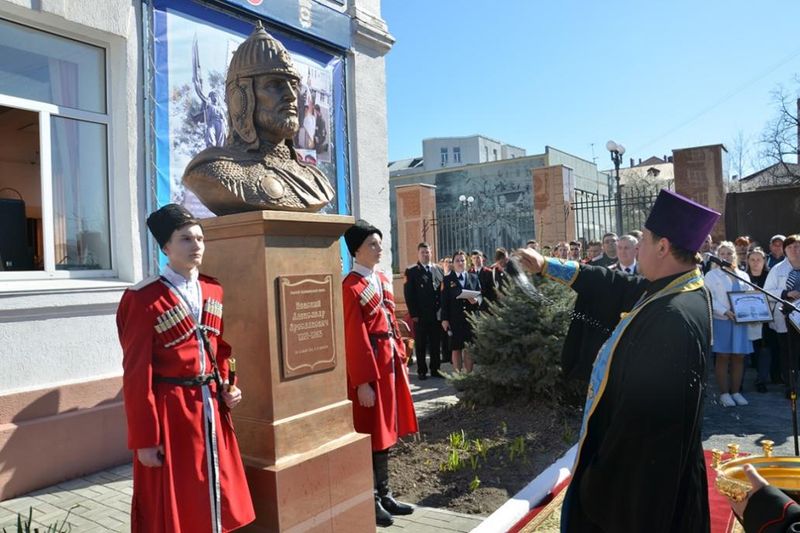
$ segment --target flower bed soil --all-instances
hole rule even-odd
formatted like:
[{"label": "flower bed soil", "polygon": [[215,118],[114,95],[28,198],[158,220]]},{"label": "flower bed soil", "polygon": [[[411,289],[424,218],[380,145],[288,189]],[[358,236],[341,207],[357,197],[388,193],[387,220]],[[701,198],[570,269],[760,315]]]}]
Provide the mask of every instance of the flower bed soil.
[{"label": "flower bed soil", "polygon": [[578,409],[516,403],[501,405],[468,407],[460,403],[420,419],[420,433],[403,439],[392,449],[390,464],[390,482],[396,497],[400,500],[428,507],[442,508],[462,513],[489,515],[567,451],[576,441],[580,423],[580,413]]}]

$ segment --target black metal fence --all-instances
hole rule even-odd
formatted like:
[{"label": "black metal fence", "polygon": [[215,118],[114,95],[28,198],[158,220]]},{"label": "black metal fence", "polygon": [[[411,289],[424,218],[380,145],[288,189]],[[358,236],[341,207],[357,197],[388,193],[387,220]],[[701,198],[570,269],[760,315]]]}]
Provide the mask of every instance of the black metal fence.
[{"label": "black metal fence", "polygon": [[[578,237],[587,241],[601,240],[603,235],[608,232],[619,233],[616,224],[617,202],[615,197],[603,195],[576,189],[576,198],[571,207],[575,213],[576,233]],[[622,215],[622,234],[642,228],[649,214],[653,204],[658,194],[658,190],[638,190],[627,192],[623,191],[620,203]]]},{"label": "black metal fence", "polygon": [[[440,209],[436,217],[423,220],[421,240],[435,243],[439,257],[448,256],[458,250],[470,251],[477,248],[483,251],[488,257],[492,256],[495,249],[500,246],[512,249],[523,246],[528,239],[535,238],[534,213],[529,210],[480,210],[460,207],[452,209]],[[616,232],[616,198],[576,189],[575,200],[569,208],[574,211],[577,237],[586,241],[602,239],[603,234],[611,231]],[[659,191],[638,189],[624,192],[621,197],[623,233],[642,228]]]},{"label": "black metal fence", "polygon": [[725,206],[725,234],[729,237],[734,237],[738,235],[749,235],[766,248],[771,237],[776,234],[783,234],[787,235],[798,232],[800,228],[800,186],[788,186],[784,187],[727,194]]},{"label": "black metal fence", "polygon": [[473,249],[480,249],[491,259],[497,246],[512,249],[523,246],[527,240],[534,237],[534,220],[532,212],[513,210],[500,211],[494,210],[480,211],[463,208],[456,209],[439,211],[436,220],[429,220],[425,226],[431,228],[436,240],[436,244],[440,257],[448,256],[458,250],[463,250],[468,253]]}]

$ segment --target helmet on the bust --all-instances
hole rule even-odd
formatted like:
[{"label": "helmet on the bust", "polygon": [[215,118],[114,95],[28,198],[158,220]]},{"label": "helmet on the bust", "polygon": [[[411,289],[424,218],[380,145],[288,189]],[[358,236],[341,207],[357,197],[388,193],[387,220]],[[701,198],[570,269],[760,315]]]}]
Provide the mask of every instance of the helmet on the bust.
[{"label": "helmet on the bust", "polygon": [[300,75],[294,67],[290,56],[285,47],[265,30],[262,24],[258,21],[252,33],[234,52],[227,73],[226,84],[236,83],[237,79],[244,77],[249,77],[261,75],[281,75],[300,80]]},{"label": "helmet on the bust", "polygon": [[[267,33],[259,21],[251,35],[237,49],[234,53],[229,66],[226,81],[226,98],[230,129],[225,145],[238,144],[244,145],[247,150],[257,150],[260,144],[254,121],[254,114],[256,106],[256,97],[254,87],[254,78],[264,75],[282,76],[297,82],[301,79],[285,47],[278,41]],[[291,145],[291,139],[286,139],[286,143]]]}]

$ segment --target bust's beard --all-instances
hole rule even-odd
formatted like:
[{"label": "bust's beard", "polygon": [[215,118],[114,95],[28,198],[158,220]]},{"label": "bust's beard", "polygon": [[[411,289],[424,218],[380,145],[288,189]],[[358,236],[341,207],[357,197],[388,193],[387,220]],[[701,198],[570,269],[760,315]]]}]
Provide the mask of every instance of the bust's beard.
[{"label": "bust's beard", "polygon": [[277,134],[283,139],[293,139],[299,130],[299,121],[296,115],[290,116],[280,116],[275,113],[268,111],[258,111],[258,116],[256,122],[257,128],[260,127],[269,132]]}]

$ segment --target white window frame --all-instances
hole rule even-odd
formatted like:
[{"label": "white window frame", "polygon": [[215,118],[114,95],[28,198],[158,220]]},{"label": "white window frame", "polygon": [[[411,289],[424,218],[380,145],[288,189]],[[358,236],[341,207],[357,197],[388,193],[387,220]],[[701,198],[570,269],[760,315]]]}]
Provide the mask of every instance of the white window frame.
[{"label": "white window frame", "polygon": [[442,167],[447,166],[449,157],[449,153],[448,149],[449,148],[444,147],[440,148],[440,155],[441,165]]},{"label": "white window frame", "polygon": [[[0,105],[38,113],[39,124],[40,178],[42,213],[42,240],[44,263],[44,270],[16,271],[0,271],[0,281],[62,279],[117,278],[116,252],[114,244],[115,222],[111,209],[114,192],[114,180],[110,177],[113,164],[112,124],[110,119],[111,99],[109,77],[109,47],[92,42],[78,41],[82,43],[103,49],[104,53],[106,112],[100,113],[82,110],[8,95],[0,93]],[[52,195],[53,189],[52,178],[51,119],[54,116],[105,125],[106,131],[106,169],[107,191],[106,207],[108,211],[111,269],[101,270],[56,270],[55,253],[55,234],[54,211]],[[9,22],[20,23],[13,20]]]},{"label": "white window frame", "polygon": [[453,159],[454,163],[461,163],[461,151],[460,147],[453,147]]}]

